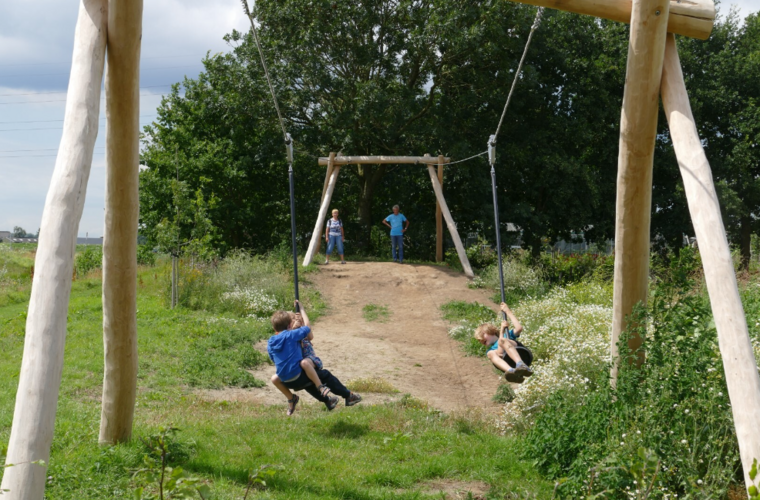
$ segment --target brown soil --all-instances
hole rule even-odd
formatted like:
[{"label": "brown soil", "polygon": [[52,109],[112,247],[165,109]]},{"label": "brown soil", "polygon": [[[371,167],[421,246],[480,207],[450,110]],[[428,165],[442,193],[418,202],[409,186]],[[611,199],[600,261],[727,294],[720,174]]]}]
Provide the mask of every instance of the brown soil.
[{"label": "brown soil", "polygon": [[[446,412],[471,408],[498,408],[491,400],[499,384],[499,377],[485,358],[465,356],[459,344],[448,336],[449,323],[441,318],[440,305],[452,300],[478,301],[496,308],[486,292],[467,288],[468,279],[462,274],[440,266],[367,262],[350,262],[345,265],[331,263],[311,278],[329,306],[328,312],[313,324],[315,351],[328,369],[345,383],[353,379],[377,376],[384,378],[400,391],[398,395],[380,394],[361,394],[367,403],[384,402],[406,393]],[[267,404],[284,404],[284,397],[269,383],[262,389],[232,389],[205,392],[210,399],[242,400]],[[391,316],[384,322],[369,322],[362,316],[362,308],[368,304],[387,306]],[[253,372],[256,377],[267,382],[274,372],[273,367],[267,365]],[[303,403],[317,403],[304,392]],[[257,347],[265,350],[264,342]]]}]

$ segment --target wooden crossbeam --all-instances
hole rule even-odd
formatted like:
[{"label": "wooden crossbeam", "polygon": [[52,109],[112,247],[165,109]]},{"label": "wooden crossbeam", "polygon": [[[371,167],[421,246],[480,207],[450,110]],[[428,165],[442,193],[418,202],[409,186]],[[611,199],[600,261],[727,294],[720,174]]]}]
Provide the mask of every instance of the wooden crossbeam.
[{"label": "wooden crossbeam", "polygon": [[[712,31],[716,15],[714,0],[670,0],[669,17],[667,27],[668,32],[693,38],[702,39],[707,39]],[[520,3],[544,7],[597,17],[630,24],[632,9],[632,0],[512,0]]]},{"label": "wooden crossbeam", "polygon": [[[365,164],[439,164],[439,157],[421,156],[336,156],[334,159],[334,165]],[[318,163],[320,166],[328,165],[329,161],[329,157],[320,157]],[[447,163],[451,161],[449,157],[444,157],[442,162]]]}]

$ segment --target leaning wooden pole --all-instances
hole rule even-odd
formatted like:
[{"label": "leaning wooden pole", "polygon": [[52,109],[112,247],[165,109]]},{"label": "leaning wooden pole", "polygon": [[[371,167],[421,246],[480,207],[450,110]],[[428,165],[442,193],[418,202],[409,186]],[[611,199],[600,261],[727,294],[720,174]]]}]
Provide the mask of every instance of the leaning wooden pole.
[{"label": "leaning wooden pole", "polygon": [[444,198],[441,185],[439,181],[435,167],[428,165],[428,172],[433,186],[437,201],[439,203],[444,218],[458,254],[461,264],[466,275],[471,278],[474,278],[474,273],[469,262],[465,249],[460,238],[455,224]]},{"label": "leaning wooden pole", "polygon": [[[614,385],[617,377],[619,359],[618,342],[621,334],[626,328],[634,306],[647,301],[649,261],[653,160],[656,136],[660,86],[667,28],[669,3],[658,0],[633,0],[626,78],[621,118],[617,185],[613,317],[611,338],[612,380]],[[633,352],[641,346],[642,339],[635,336],[629,339],[629,347]],[[637,363],[641,363],[644,357],[640,353]]]},{"label": "leaning wooden pole", "polygon": [[[320,200],[320,208],[324,199],[326,194],[329,181],[331,177],[333,168],[333,164],[329,163],[326,169],[326,173],[323,188],[322,194]],[[321,237],[316,240],[316,248],[314,254],[319,253],[321,246],[322,239]]]},{"label": "leaning wooden pole", "polygon": [[327,167],[331,169],[331,173],[325,194],[323,198],[311,238],[303,263],[304,266],[310,265],[316,253],[317,242],[324,236],[327,213],[332,196],[337,182],[337,178],[340,171],[340,166],[334,165],[332,161],[335,157],[335,153],[330,153],[330,162]]},{"label": "leaning wooden pole", "polygon": [[16,465],[5,469],[0,490],[9,490],[1,496],[10,500],[39,500],[43,498],[47,472],[46,467],[32,462],[49,459],[63,365],[67,320],[77,232],[83,209],[99,122],[99,107],[106,48],[108,0],[81,0],[79,9],[61,142],[42,217],[31,295],[27,316],[23,355],[6,463]]},{"label": "leaning wooden pole", "polygon": [[[444,258],[443,246],[443,226],[442,213],[440,204],[437,200],[436,203],[436,262],[443,262]],[[443,156],[439,154],[438,160],[437,174],[439,183],[440,183],[442,189],[443,181],[443,171],[444,167]]]},{"label": "leaning wooden pole", "polygon": [[104,381],[99,441],[104,444],[122,442],[131,439],[138,370],[136,312],[138,203],[139,145],[139,70],[142,27],[143,0],[110,0],[108,20],[108,64],[106,72],[106,163],[105,230],[103,248],[103,293]]},{"label": "leaning wooden pole", "polygon": [[760,378],[737,285],[733,264],[710,167],[701,143],[692,113],[684,81],[674,35],[668,35],[662,82],[662,99],[670,130],[700,251],[717,331],[746,484],[751,484],[748,477],[754,459],[760,459],[760,434],[757,430],[757,424],[760,420]]}]

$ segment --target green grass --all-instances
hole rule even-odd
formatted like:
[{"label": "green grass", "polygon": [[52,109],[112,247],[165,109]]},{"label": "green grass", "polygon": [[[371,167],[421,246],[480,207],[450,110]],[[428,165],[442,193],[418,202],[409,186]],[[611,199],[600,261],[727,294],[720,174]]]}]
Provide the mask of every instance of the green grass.
[{"label": "green grass", "polygon": [[379,322],[383,323],[387,321],[390,317],[390,312],[387,306],[372,304],[371,303],[366,305],[362,308],[362,314],[365,320],[369,322]]},{"label": "green grass", "polygon": [[[266,361],[251,345],[270,334],[267,322],[182,308],[169,311],[165,305],[163,268],[142,269],[139,276],[138,315],[139,381],[133,440],[126,444],[104,448],[97,445],[103,366],[101,284],[97,278],[76,281],[73,285],[63,373],[46,495],[46,499],[73,499],[133,498],[132,470],[141,467],[147,450],[141,439],[156,433],[160,427],[170,425],[180,428],[174,446],[173,462],[210,484],[216,499],[243,499],[248,471],[269,463],[282,467],[267,483],[268,489],[248,498],[291,499],[421,499],[442,497],[426,488],[426,482],[439,479],[484,482],[491,488],[487,498],[504,498],[508,493],[519,494],[519,498],[549,498],[552,485],[539,477],[529,462],[514,458],[522,442],[517,438],[499,436],[484,419],[447,416],[408,396],[398,402],[375,406],[362,405],[327,412],[320,406],[303,406],[292,419],[285,416],[285,404],[269,407],[248,403],[205,400],[196,389],[260,385],[245,370]],[[22,352],[27,303],[22,301],[0,304],[0,434],[0,450],[8,442]]]},{"label": "green grass", "polygon": [[365,378],[360,378],[348,381],[346,384],[347,388],[358,393],[377,393],[394,394],[400,392],[388,381],[381,377],[367,377]]},{"label": "green grass", "polygon": [[489,307],[478,302],[450,301],[441,306],[442,315],[444,319],[458,325],[450,330],[450,336],[461,343],[461,347],[465,354],[478,357],[486,355],[488,347],[483,345],[477,340],[473,336],[476,327],[483,323],[492,322],[497,319],[496,313]]}]

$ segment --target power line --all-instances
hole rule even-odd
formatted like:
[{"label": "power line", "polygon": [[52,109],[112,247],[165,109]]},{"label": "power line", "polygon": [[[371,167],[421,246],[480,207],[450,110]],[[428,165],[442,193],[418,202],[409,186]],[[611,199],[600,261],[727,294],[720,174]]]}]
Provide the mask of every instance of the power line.
[{"label": "power line", "polygon": [[[13,78],[34,77],[51,76],[55,76],[70,75],[70,71],[66,73],[42,74],[36,74],[4,75],[0,76],[0,79],[5,78]],[[140,72],[149,71],[161,70],[178,69],[192,67],[197,67],[197,65],[184,65],[182,66],[168,67],[150,68],[140,69]]]},{"label": "power line", "polygon": [[[5,124],[31,123],[40,123],[59,122],[63,122],[63,119],[56,120],[42,120],[20,121],[14,121],[0,122],[0,125]],[[139,118],[153,117],[158,115],[155,114],[149,115],[140,115]],[[105,120],[106,118],[105,116],[98,118],[101,120]]]},{"label": "power line", "polygon": [[[0,129],[0,132],[11,132],[28,131],[51,130],[62,130],[63,126],[62,125],[57,127],[50,127],[28,128],[24,128],[4,129]],[[99,128],[104,126],[106,124],[100,123]]]},{"label": "power line", "polygon": [[[60,64],[71,65],[70,61],[64,61],[66,62],[44,63],[22,63],[6,64],[0,65],[0,67],[23,66],[32,66],[55,65],[62,65]],[[186,54],[188,55],[164,56],[158,56],[143,58],[140,60],[146,60],[161,59],[172,58],[195,57],[199,56],[196,54]]]},{"label": "power line", "polygon": [[[38,92],[20,93],[0,94],[0,97],[15,96],[41,95],[54,94],[63,94],[67,93],[67,90],[60,91],[52,91]],[[139,90],[150,88],[166,87],[174,84],[165,84],[163,85],[157,85],[140,87]]]},{"label": "power line", "polygon": [[[58,102],[64,102],[68,99],[55,99],[51,100],[29,101],[8,101],[0,102],[0,105],[27,104],[45,103]],[[139,96],[155,97],[159,96],[162,97],[166,94],[159,94],[143,93]],[[104,95],[100,97],[101,100],[107,98]]]}]

